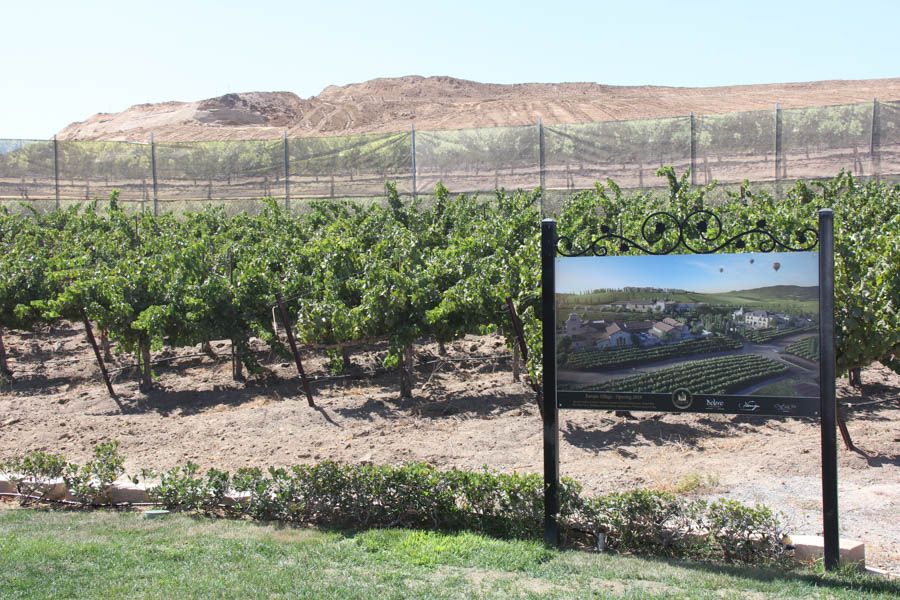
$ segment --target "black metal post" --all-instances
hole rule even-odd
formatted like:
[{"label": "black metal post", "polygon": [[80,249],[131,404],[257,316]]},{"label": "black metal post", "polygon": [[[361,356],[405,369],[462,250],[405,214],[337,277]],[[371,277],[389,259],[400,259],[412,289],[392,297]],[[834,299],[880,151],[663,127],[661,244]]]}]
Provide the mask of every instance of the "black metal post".
[{"label": "black metal post", "polygon": [[542,289],[543,389],[544,411],[543,416],[545,512],[544,540],[546,545],[554,547],[559,546],[559,525],[557,519],[559,511],[559,453],[558,412],[556,382],[556,323],[555,292],[556,222],[551,219],[544,219],[541,226]]},{"label": "black metal post", "polygon": [[284,179],[285,201],[285,212],[289,211],[290,199],[289,174],[289,152],[287,135],[286,130],[283,135],[284,166]]},{"label": "black metal post", "polygon": [[412,193],[413,201],[417,201],[416,176],[416,165],[415,134],[414,124],[411,124],[411,173]]},{"label": "black metal post", "polygon": [[544,214],[545,184],[545,156],[544,135],[544,131],[542,123],[542,118],[539,118],[538,127],[538,139],[539,161],[539,183],[541,191],[540,202],[541,214],[542,218]]},{"label": "black metal post", "polygon": [[55,185],[55,193],[56,209],[60,209],[60,196],[59,173],[58,144],[57,137],[58,136],[54,135],[53,142],[54,169]]},{"label": "black metal post", "polygon": [[151,131],[151,165],[153,189],[153,196],[154,216],[158,216],[158,187],[157,174],[156,159],[154,135]]},{"label": "black metal post", "polygon": [[837,462],[835,378],[834,313],[834,255],[833,210],[823,208],[819,213],[819,302],[820,324],[820,399],[823,506],[824,534],[824,559],[826,569],[831,570],[838,568],[840,558],[839,549]]}]

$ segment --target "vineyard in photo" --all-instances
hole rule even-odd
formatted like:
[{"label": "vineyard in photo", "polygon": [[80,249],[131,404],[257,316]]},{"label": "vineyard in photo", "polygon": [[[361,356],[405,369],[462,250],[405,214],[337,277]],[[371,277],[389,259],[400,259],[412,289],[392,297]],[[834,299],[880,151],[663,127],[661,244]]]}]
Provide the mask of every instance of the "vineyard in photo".
[{"label": "vineyard in photo", "polygon": [[810,361],[819,361],[819,341],[817,337],[813,336],[807,337],[792,343],[786,348],[786,352],[790,353]]},{"label": "vineyard in photo", "polygon": [[703,394],[737,394],[754,384],[787,372],[786,366],[770,359],[755,355],[736,355],[682,363],[675,367],[657,370],[649,373],[611,381],[599,385],[583,386],[582,390],[588,389],[597,391],[671,393],[680,388],[690,389],[692,393]]},{"label": "vineyard in photo", "polygon": [[743,347],[740,342],[718,335],[707,338],[687,341],[681,344],[654,347],[646,349],[636,348],[627,348],[614,352],[606,352],[602,350],[591,350],[579,353],[567,354],[565,360],[560,359],[560,363],[566,368],[577,369],[590,369],[619,368],[636,365],[683,356],[736,349]]}]

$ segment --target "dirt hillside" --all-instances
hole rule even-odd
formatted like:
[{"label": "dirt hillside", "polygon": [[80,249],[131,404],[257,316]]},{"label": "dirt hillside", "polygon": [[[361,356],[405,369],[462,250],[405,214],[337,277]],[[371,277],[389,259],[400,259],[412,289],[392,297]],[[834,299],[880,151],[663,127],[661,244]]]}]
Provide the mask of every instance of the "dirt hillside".
[{"label": "dirt hillside", "polygon": [[699,88],[644,86],[610,86],[593,83],[527,84],[506,85],[481,83],[449,77],[408,76],[397,78],[382,78],[344,86],[328,86],[318,95],[305,100],[289,92],[255,92],[232,94],[200,101],[135,105],[117,114],[99,114],[68,126],[57,137],[64,140],[111,140],[148,141],[152,131],[157,141],[180,141],[278,138],[286,131],[289,137],[304,137],[406,131],[413,122],[419,130],[434,130],[535,124],[540,117],[547,124],[570,123],[703,114],[770,109],[777,103],[786,108],[900,99],[900,78],[869,80],[848,80]]}]

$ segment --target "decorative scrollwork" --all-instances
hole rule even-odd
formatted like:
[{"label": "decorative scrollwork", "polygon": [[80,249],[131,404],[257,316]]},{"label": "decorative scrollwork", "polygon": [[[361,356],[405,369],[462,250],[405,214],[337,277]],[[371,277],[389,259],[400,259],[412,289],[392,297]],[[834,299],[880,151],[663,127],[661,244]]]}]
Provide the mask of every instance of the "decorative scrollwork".
[{"label": "decorative scrollwork", "polygon": [[665,211],[655,212],[646,217],[640,229],[641,237],[640,241],[615,233],[606,225],[601,226],[600,235],[593,238],[585,248],[574,248],[572,239],[561,235],[557,240],[557,254],[568,257],[587,256],[609,256],[613,250],[623,253],[633,249],[652,255],[664,255],[672,253],[682,247],[693,254],[711,254],[727,248],[739,250],[747,247],[747,238],[756,237],[759,252],[769,253],[777,249],[784,251],[810,251],[818,245],[818,231],[810,226],[796,231],[796,246],[793,240],[782,241],[771,232],[765,219],[758,220],[753,228],[727,237],[721,219],[709,209],[697,209],[682,219]]}]

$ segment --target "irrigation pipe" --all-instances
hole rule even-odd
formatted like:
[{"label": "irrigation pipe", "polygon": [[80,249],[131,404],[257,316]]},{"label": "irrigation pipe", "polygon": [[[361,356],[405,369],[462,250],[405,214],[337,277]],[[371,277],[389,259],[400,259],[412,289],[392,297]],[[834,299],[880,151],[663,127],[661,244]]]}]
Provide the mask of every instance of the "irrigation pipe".
[{"label": "irrigation pipe", "polygon": [[864,402],[855,403],[841,402],[839,404],[845,407],[852,408],[862,406],[874,405],[879,404],[900,400],[900,396],[893,397],[882,399]]},{"label": "irrigation pipe", "polygon": [[108,504],[100,504],[96,505],[89,503],[82,503],[74,501],[54,499],[38,496],[15,493],[0,493],[0,497],[24,498],[36,501],[42,503],[59,504],[68,506],[87,507],[113,507],[140,507],[163,506],[165,503],[157,502],[131,503],[127,502]]}]

